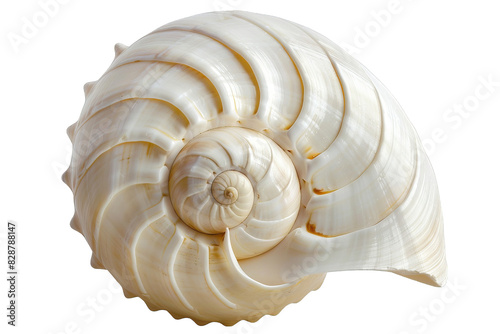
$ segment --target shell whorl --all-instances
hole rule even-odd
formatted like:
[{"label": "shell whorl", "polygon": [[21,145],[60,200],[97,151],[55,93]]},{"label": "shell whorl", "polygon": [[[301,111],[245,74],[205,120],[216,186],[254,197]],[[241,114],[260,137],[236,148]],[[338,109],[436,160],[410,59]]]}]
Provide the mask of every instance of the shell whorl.
[{"label": "shell whorl", "polygon": [[167,310],[176,318],[189,317],[199,324],[217,321],[229,326],[243,319],[254,322],[266,314],[277,314],[284,306],[298,301],[321,285],[327,272],[360,269],[386,270],[433,285],[443,285],[446,275],[441,208],[434,174],[413,127],[389,92],[368,70],[326,38],[302,26],[278,18],[245,12],[222,12],[197,15],[164,25],[128,47],[117,44],[113,63],[98,81],[85,85],[86,100],[79,121],[67,129],[74,148],[70,167],[62,177],[74,193],[75,213],[70,225],[84,235],[93,252],[92,266],[109,270],[122,286],[126,296],[140,296],[152,310]]},{"label": "shell whorl", "polygon": [[[224,225],[222,226],[233,227],[242,222],[248,215],[253,204],[253,188],[248,178],[242,173],[238,171],[229,170],[229,171],[222,172],[213,180],[211,187],[211,194],[218,204],[228,206],[234,205],[235,208],[230,207],[231,213],[236,212],[237,219],[226,219],[231,214],[218,214]],[[214,232],[225,232],[220,229]],[[235,205],[236,202],[240,203],[240,206]],[[240,197],[240,191],[243,195]]]},{"label": "shell whorl", "polygon": [[276,245],[288,234],[294,223],[300,208],[300,186],[293,163],[278,145],[267,137],[253,130],[235,127],[223,127],[206,131],[189,141],[177,156],[172,167],[169,179],[170,197],[176,212],[185,223],[199,232],[211,234],[224,233],[228,227],[234,252],[237,259],[247,258],[263,253]]}]

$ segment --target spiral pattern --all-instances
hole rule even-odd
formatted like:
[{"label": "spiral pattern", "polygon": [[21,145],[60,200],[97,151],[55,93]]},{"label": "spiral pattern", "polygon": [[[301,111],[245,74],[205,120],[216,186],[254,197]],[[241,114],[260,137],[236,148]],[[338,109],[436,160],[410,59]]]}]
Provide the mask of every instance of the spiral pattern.
[{"label": "spiral pattern", "polygon": [[[85,84],[86,101],[78,121],[67,129],[74,146],[71,164],[63,179],[74,192],[75,214],[70,226],[82,233],[93,251],[92,266],[109,270],[122,286],[127,297],[140,296],[152,310],[167,310],[176,318],[189,317],[201,325],[215,320],[229,326],[243,319],[254,322],[265,314],[277,314],[284,306],[298,301],[322,284],[326,272],[351,269],[387,270],[431,284],[442,284],[446,278],[441,212],[433,172],[414,130],[398,104],[377,79],[348,54],[321,35],[302,26],[278,18],[243,12],[222,12],[197,15],[167,24],[138,40],[130,48],[117,43],[114,62],[98,81]],[[328,251],[320,256],[318,248]],[[305,267],[312,258],[314,266]]]},{"label": "spiral pattern", "polygon": [[[225,218],[229,216],[228,214],[221,215],[220,219],[224,221],[224,226],[233,227],[243,221],[248,215],[252,206],[253,191],[251,183],[243,173],[236,171],[230,171],[221,172],[214,180],[211,187],[211,193],[214,199],[221,205],[229,206],[237,202],[245,208],[241,209],[235,205],[231,211],[237,210],[241,212],[236,216],[241,218],[236,220],[236,224],[233,222],[226,222]],[[243,200],[243,195],[240,199],[239,192],[248,198]],[[219,230],[216,232],[223,232],[223,230]]]},{"label": "spiral pattern", "polygon": [[235,127],[223,127],[206,131],[189,141],[177,156],[170,172],[169,183],[171,199],[176,212],[183,221],[197,231],[210,234],[223,233],[229,227],[234,253],[237,259],[248,258],[262,253],[272,248],[286,236],[292,227],[299,211],[300,203],[300,186],[293,163],[278,145],[267,137],[253,130]]}]

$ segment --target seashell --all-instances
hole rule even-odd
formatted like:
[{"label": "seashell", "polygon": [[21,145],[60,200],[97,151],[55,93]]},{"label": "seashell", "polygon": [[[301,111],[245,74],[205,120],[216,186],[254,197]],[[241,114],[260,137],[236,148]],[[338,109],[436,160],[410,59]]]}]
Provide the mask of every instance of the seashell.
[{"label": "seashell", "polygon": [[79,120],[67,129],[73,144],[72,163],[62,178],[74,193],[75,214],[70,225],[84,236],[93,251],[91,266],[109,270],[123,288],[126,297],[141,297],[151,310],[167,310],[176,318],[189,317],[200,325],[215,321],[230,326],[241,320],[256,321],[265,314],[277,314],[286,305],[300,301],[305,295],[321,286],[327,272],[346,270],[386,270],[436,287],[444,284],[446,277],[442,216],[435,175],[414,129],[393,96],[367,69],[328,39],[307,28],[276,17],[237,11],[201,14],[164,25],[128,47],[117,43],[114,62],[99,80],[85,85],[86,100]]}]

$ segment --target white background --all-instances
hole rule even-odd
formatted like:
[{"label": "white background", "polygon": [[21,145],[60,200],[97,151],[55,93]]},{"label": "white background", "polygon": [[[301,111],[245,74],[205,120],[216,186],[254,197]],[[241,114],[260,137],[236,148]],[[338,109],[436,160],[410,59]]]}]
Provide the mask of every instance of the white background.
[{"label": "white background", "polygon": [[[9,39],[15,34],[21,36],[26,21],[43,18],[43,6],[35,0],[1,2],[0,19],[2,28],[1,95],[0,231],[2,272],[6,272],[6,226],[8,218],[17,221],[19,232],[19,269],[18,328],[6,326],[7,287],[5,278],[0,285],[1,332],[40,333],[174,333],[376,333],[393,334],[478,332],[498,334],[500,307],[499,268],[500,242],[499,195],[500,53],[498,8],[489,0],[461,1],[401,0],[394,3],[388,0],[340,1],[201,0],[197,1],[121,1],[70,0],[54,9],[51,17],[19,45],[14,46]],[[78,118],[84,101],[83,83],[98,79],[112,61],[114,43],[120,42],[128,45],[161,25],[186,16],[220,9],[237,9],[276,15],[308,26],[348,49],[384,83],[399,101],[426,143],[439,183],[445,220],[445,231],[450,283],[444,288],[434,288],[385,272],[346,272],[329,274],[322,287],[299,303],[288,306],[276,317],[266,316],[254,325],[243,321],[231,328],[215,323],[200,328],[188,319],[176,321],[165,311],[151,312],[139,298],[125,299],[107,271],[91,269],[89,261],[91,252],[83,237],[68,226],[73,213],[72,193],[59,178],[69,162],[71,147],[64,130]],[[483,80],[494,82],[490,87],[484,85]],[[95,309],[90,305],[96,299]]]}]

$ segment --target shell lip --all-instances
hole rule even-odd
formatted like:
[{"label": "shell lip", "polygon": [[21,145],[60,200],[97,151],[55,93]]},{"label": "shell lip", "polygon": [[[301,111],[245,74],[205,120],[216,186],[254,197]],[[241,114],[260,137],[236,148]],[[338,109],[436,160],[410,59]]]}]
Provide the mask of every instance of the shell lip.
[{"label": "shell lip", "polygon": [[447,275],[438,276],[428,273],[424,271],[412,270],[404,270],[393,268],[388,268],[382,271],[388,271],[393,273],[415,281],[428,285],[436,287],[442,287],[446,285],[447,281]]}]

